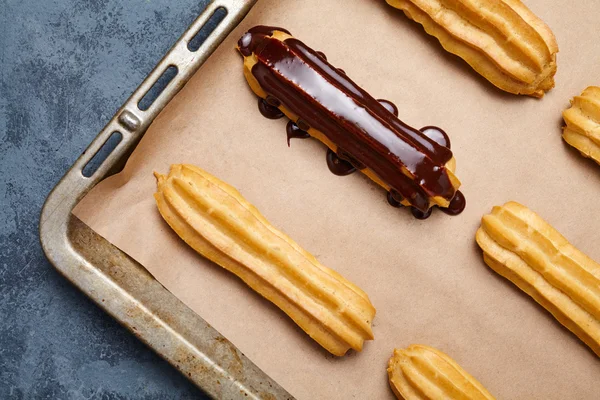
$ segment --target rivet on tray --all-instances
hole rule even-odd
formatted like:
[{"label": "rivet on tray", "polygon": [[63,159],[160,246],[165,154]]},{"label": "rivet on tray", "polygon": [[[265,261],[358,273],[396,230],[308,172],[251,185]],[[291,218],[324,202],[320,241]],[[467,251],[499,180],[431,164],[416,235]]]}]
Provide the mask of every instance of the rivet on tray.
[{"label": "rivet on tray", "polygon": [[119,116],[118,120],[121,125],[128,130],[133,132],[133,131],[137,130],[140,125],[141,120],[140,122],[139,118],[129,111],[125,110]]}]

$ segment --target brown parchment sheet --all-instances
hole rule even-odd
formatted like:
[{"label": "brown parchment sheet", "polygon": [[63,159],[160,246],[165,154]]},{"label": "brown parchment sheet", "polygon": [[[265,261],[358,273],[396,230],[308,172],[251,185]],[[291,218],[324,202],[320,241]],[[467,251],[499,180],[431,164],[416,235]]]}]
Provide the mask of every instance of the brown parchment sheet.
[{"label": "brown parchment sheet", "polygon": [[[553,2],[529,0],[525,3],[553,29],[560,47],[556,88],[541,100],[502,93],[480,77],[458,58],[448,54],[419,26],[381,0],[260,0],[257,5],[150,127],[123,172],[102,182],[79,205],[74,213],[103,236],[141,263],[169,290],[233,342],[244,353],[298,399],[393,399],[387,382],[386,363],[394,348],[419,343],[433,346],[449,354],[500,399],[597,399],[600,395],[600,360],[544,309],[486,266],[473,238],[482,214],[509,200],[519,201],[540,214],[586,254],[600,261],[599,229],[600,168],[563,143],[561,136],[562,113],[571,98],[589,85],[600,85],[598,1]],[[326,148],[315,140],[293,140],[288,149],[285,134],[286,119],[271,121],[258,114],[257,100],[242,76],[242,59],[233,48],[246,29],[258,24],[282,26],[329,59],[375,97],[391,100],[399,107],[401,119],[414,126],[437,125],[448,131],[468,206],[460,216],[450,217],[438,210],[426,221],[415,220],[408,210],[389,207],[384,191],[359,173],[341,178],[330,173],[325,162]],[[362,352],[335,358],[319,347],[282,312],[246,287],[239,279],[201,257],[183,243],[161,219],[152,196],[155,190],[154,170],[165,174],[172,163],[193,163],[233,185],[273,223],[327,265],[364,289],[377,309],[374,325],[375,342],[367,342]]]}]

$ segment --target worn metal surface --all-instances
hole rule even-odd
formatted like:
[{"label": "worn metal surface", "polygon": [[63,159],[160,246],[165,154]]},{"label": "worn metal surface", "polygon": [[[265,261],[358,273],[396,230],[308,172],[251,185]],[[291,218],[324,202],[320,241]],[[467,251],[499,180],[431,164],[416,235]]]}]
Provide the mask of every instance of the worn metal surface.
[{"label": "worn metal surface", "polygon": [[88,298],[54,269],[45,256],[39,240],[40,211],[48,194],[85,148],[206,5],[207,0],[55,0],[0,0],[0,399],[177,400],[205,399],[200,390]]},{"label": "worn metal surface", "polygon": [[[255,366],[228,341],[166,290],[147,273],[145,269],[100,237],[71,215],[71,210],[92,187],[123,164],[151,122],[226,36],[241,20],[256,0],[214,0],[209,5],[90,145],[50,194],[44,206],[40,220],[40,235],[42,246],[48,258],[61,273],[98,304],[211,396],[225,399],[246,398],[269,399],[292,398],[285,391]],[[114,131],[120,131],[124,139],[90,178],[84,178],[81,172],[83,168]],[[154,103],[144,112],[136,106],[168,66],[177,66],[179,72]],[[218,7],[226,7],[228,14],[196,52],[187,50],[188,43]]]}]

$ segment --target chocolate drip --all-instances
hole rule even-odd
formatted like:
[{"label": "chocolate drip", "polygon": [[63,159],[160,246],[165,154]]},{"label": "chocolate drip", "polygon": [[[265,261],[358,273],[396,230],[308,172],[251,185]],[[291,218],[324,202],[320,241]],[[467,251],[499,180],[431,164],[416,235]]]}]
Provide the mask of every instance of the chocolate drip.
[{"label": "chocolate drip", "polygon": [[316,51],[317,54],[326,61],[327,61],[327,57],[324,53],[320,51]]},{"label": "chocolate drip", "polygon": [[402,198],[396,191],[392,189],[387,194],[387,200],[390,205],[397,208],[404,206],[401,204]]},{"label": "chocolate drip", "polygon": [[432,212],[433,208],[429,208],[428,210],[424,211],[422,211],[414,207],[411,207],[411,211],[414,217],[417,219],[423,220],[429,218]]},{"label": "chocolate drip", "polygon": [[457,215],[461,213],[465,209],[466,205],[466,199],[461,191],[457,191],[455,195],[447,208],[441,208],[443,212],[449,215]]},{"label": "chocolate drip", "polygon": [[311,136],[308,132],[304,130],[299,128],[297,124],[292,121],[288,121],[286,128],[287,138],[288,148],[290,145],[290,139],[294,138],[301,139],[309,138]]},{"label": "chocolate drip", "polygon": [[272,119],[279,119],[283,117],[284,116],[283,112],[278,109],[277,106],[272,105],[268,103],[265,99],[259,98],[258,105],[259,110],[262,115],[267,118]]},{"label": "chocolate drip", "polygon": [[340,176],[345,176],[350,174],[356,171],[356,168],[349,162],[345,160],[340,158],[335,152],[328,148],[326,158],[329,169],[333,174]]},{"label": "chocolate drip", "polygon": [[337,68],[338,72],[339,72],[345,75],[346,74],[344,70],[340,68]]},{"label": "chocolate drip", "polygon": [[393,114],[394,116],[398,117],[399,113],[398,109],[395,104],[387,100],[381,99],[376,100],[387,110]]},{"label": "chocolate drip", "polygon": [[[461,191],[457,191],[454,197],[450,202],[448,208],[438,207],[445,213],[454,216],[460,214],[464,209],[466,205],[466,200]],[[402,199],[400,195],[392,189],[392,190],[387,193],[387,200],[390,205],[397,208],[404,206],[401,203]],[[433,208],[431,208],[425,213],[411,206],[411,211],[414,217],[418,219],[427,219],[431,214]]]},{"label": "chocolate drip", "polygon": [[300,119],[298,119],[296,123],[298,127],[302,130],[307,131],[310,129],[310,126],[304,121]]},{"label": "chocolate drip", "polygon": [[[445,213],[452,216],[460,214],[464,209],[466,205],[466,200],[462,192],[458,191],[455,194],[448,207],[449,208],[439,207]],[[387,193],[387,200],[390,205],[397,208],[402,207],[401,203],[402,199],[400,195],[392,189],[392,190]],[[433,207],[426,212],[422,212],[414,207],[411,207],[411,211],[414,217],[418,219],[427,219],[431,214]]]},{"label": "chocolate drip", "polygon": [[421,132],[432,140],[441,145],[450,149],[451,145],[450,140],[447,134],[441,128],[433,126],[427,126],[420,129]]},{"label": "chocolate drip", "polygon": [[456,193],[445,166],[452,157],[450,149],[437,141],[446,136],[440,129],[428,129],[426,134],[405,124],[395,116],[395,107],[388,102],[381,104],[347,77],[344,73],[328,63],[324,57],[294,38],[288,38],[282,42],[265,34],[262,27],[257,33],[250,32],[253,37],[239,40],[241,54],[251,51],[258,60],[251,71],[263,90],[281,101],[291,113],[300,116],[307,125],[322,133],[330,141],[338,146],[337,158],[348,162],[355,168],[368,167],[378,178],[389,186],[425,216],[429,211],[429,199],[437,195],[450,201]]},{"label": "chocolate drip", "polygon": [[363,164],[355,157],[344,149],[338,147],[337,152],[337,156],[343,160],[344,160],[350,163],[357,169],[362,170],[366,168],[364,164]]}]

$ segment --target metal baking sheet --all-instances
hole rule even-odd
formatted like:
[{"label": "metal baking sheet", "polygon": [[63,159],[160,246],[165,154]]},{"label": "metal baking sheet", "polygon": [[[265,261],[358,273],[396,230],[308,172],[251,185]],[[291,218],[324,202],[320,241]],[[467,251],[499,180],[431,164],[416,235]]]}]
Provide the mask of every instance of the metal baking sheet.
[{"label": "metal baking sheet", "polygon": [[[121,168],[153,120],[205,61],[229,33],[246,15],[257,0],[215,0],[208,5],[78,159],[48,196],[40,217],[40,238],[45,254],[58,271],[100,306],[209,395],[219,399],[293,399],[287,392],[250,361],[224,337],[163,287],[139,264],[101,237],[71,213],[76,204],[99,182]],[[169,67],[176,67],[177,74],[148,108],[139,106],[140,102]],[[228,13],[195,52],[193,41],[199,31],[220,7]],[[91,174],[85,173],[97,153],[116,131],[123,137],[115,148]]]}]

